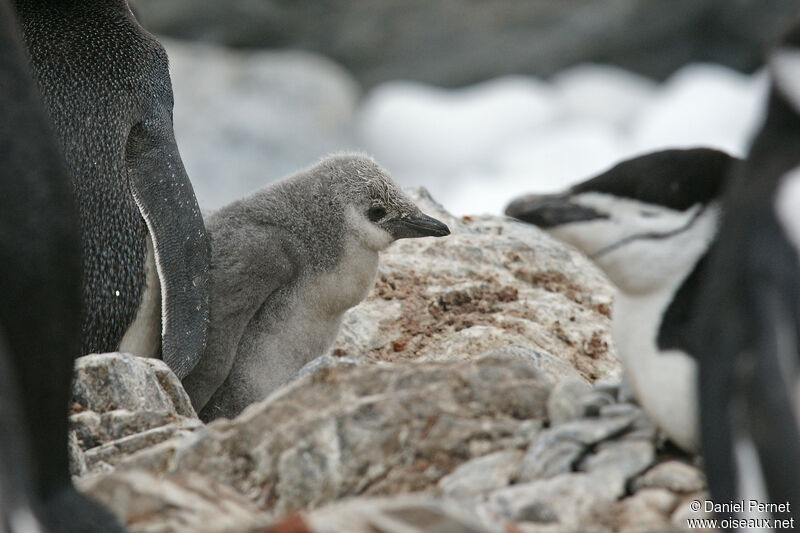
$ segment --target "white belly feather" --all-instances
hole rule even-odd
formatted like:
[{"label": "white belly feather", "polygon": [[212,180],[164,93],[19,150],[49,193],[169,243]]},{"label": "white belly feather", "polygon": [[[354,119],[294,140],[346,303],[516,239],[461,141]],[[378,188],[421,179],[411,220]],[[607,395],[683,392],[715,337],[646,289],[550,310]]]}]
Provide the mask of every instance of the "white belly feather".
[{"label": "white belly feather", "polygon": [[148,236],[146,241],[145,274],[145,286],[135,319],[127,329],[118,347],[118,351],[145,357],[153,357],[157,358],[161,356],[161,334],[162,330],[161,313],[161,287],[156,265],[154,250],[151,238]]},{"label": "white belly feather", "polygon": [[279,318],[269,314],[257,317],[247,330],[238,351],[235,372],[238,380],[247,380],[247,388],[255,393],[250,401],[261,399],[290,379],[304,365],[329,349],[338,334],[344,313],[363,299],[373,287],[378,265],[378,252],[362,248],[355,240],[346,244],[342,260],[334,271],[300,280],[290,297],[286,310]]},{"label": "white belly feather", "polygon": [[651,418],[674,442],[687,451],[699,452],[699,432],[697,378],[697,363],[688,355],[681,350],[659,351],[656,342],[661,318],[670,301],[672,290],[638,296],[618,293],[615,301],[612,326],[614,336],[627,376],[639,402]]}]

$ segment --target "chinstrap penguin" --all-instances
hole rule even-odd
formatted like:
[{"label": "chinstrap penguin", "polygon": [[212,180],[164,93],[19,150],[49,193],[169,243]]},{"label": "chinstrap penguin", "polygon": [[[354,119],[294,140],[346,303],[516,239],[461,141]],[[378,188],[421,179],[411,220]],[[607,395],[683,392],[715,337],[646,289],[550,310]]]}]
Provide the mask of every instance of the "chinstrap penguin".
[{"label": "chinstrap penguin", "polygon": [[768,70],[772,84],[766,105],[766,117],[740,170],[733,174],[724,197],[724,213],[717,239],[709,257],[707,274],[701,282],[691,335],[692,350],[700,362],[700,398],[703,447],[710,492],[715,501],[736,501],[743,498],[765,502],[790,503],[790,512],[773,515],[782,519],[792,518],[800,524],[800,285],[800,25],[795,26],[768,56]]},{"label": "chinstrap penguin", "polygon": [[625,161],[598,176],[581,183],[561,194],[524,196],[514,200],[506,209],[506,214],[538,226],[557,238],[579,248],[602,269],[618,289],[613,308],[612,331],[629,382],[638,400],[649,415],[671,440],[688,452],[698,452],[700,448],[696,379],[697,365],[690,355],[685,337],[694,296],[694,289],[706,265],[705,256],[714,238],[720,213],[719,200],[725,180],[738,160],[720,151],[699,148],[655,152]]},{"label": "chinstrap penguin", "polygon": [[[620,289],[614,303],[613,332],[629,380],[645,410],[673,441],[690,453],[702,450],[713,500],[719,503],[753,499],[762,502],[790,502],[791,513],[777,518],[797,517],[800,447],[797,434],[798,285],[800,278],[790,229],[779,229],[780,212],[785,217],[784,228],[800,228],[800,192],[791,192],[792,165],[800,164],[800,119],[777,88],[770,97],[768,118],[745,163],[707,149],[665,151],[629,160],[561,195],[521,197],[508,205],[507,214],[537,225],[586,252]],[[752,518],[758,515],[722,513],[718,518]],[[658,229],[651,225],[656,217],[669,222]]]},{"label": "chinstrap penguin", "polygon": [[0,531],[7,533],[121,533],[125,531],[111,514],[76,491],[70,477],[67,445],[69,404],[73,363],[80,349],[81,263],[79,223],[72,201],[68,173],[27,66],[27,61],[10,3],[0,0]]},{"label": "chinstrap penguin", "polygon": [[145,356],[161,356],[180,378],[187,374],[204,350],[208,322],[208,280],[209,248],[202,217],[175,142],[172,124],[173,100],[166,53],[156,39],[141,28],[124,0],[14,0],[36,83],[53,124],[73,182],[83,240],[83,336],[81,353],[125,351]]},{"label": "chinstrap penguin", "polygon": [[265,397],[316,356],[322,355],[335,339],[344,311],[358,304],[375,284],[379,253],[397,239],[449,235],[448,226],[422,213],[376,162],[363,155],[336,155],[219,210],[206,220],[212,247],[211,286],[211,319],[207,350],[195,369],[183,382],[202,420],[235,416],[248,405]]}]

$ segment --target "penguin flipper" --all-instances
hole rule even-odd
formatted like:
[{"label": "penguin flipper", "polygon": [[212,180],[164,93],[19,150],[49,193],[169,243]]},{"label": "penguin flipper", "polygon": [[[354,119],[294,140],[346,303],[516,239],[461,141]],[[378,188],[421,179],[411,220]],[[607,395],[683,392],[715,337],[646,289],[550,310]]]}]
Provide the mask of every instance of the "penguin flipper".
[{"label": "penguin flipper", "polygon": [[159,119],[143,121],[132,128],[128,141],[126,157],[130,190],[146,223],[153,242],[156,266],[161,287],[162,358],[180,379],[185,377],[199,361],[206,344],[209,310],[209,278],[210,248],[201,213],[192,187],[181,160],[169,117],[165,116]]},{"label": "penguin flipper", "polygon": [[798,356],[800,349],[798,330],[800,319],[797,283],[789,279],[779,285],[761,289],[757,310],[761,327],[756,338],[755,360],[750,383],[747,389],[748,424],[758,455],[770,502],[790,502],[789,514],[779,517],[800,519],[800,432],[797,408]]},{"label": "penguin flipper", "polygon": [[[789,513],[794,513],[800,503],[800,437],[796,399],[798,357],[800,334],[800,303],[796,272],[791,266],[791,251],[775,242],[768,262],[742,262],[737,266],[730,260],[731,254],[717,256],[717,266],[727,266],[728,282],[719,282],[724,276],[710,277],[700,319],[701,325],[694,349],[700,364],[699,394],[702,446],[710,493],[715,501],[735,501],[740,499],[767,498],[771,503],[791,502]],[[730,513],[723,513],[718,519],[731,518]],[[783,519],[791,516],[775,516]]]},{"label": "penguin flipper", "polygon": [[[770,502],[790,502],[790,513],[796,513],[800,495],[800,437],[795,394],[797,379],[800,315],[798,311],[798,286],[791,269],[775,266],[789,256],[780,254],[776,244],[769,269],[748,264],[739,270],[732,261],[725,261],[731,254],[718,256],[716,266],[726,265],[728,275],[735,273],[726,284],[711,276],[699,320],[702,324],[692,352],[698,356],[700,375],[698,380],[702,446],[710,493],[715,501],[735,501],[744,498],[768,498]],[[736,453],[754,447],[758,460],[748,454]],[[731,513],[722,513],[717,519],[732,518]],[[739,292],[730,286],[747,287]],[[766,496],[757,492],[763,489],[767,491]]]},{"label": "penguin flipper", "polygon": [[[736,462],[734,458],[734,430],[729,405],[732,398],[732,374],[728,365],[723,362],[718,365],[704,357],[699,365],[698,382],[699,415],[701,435],[701,446],[709,491],[717,501],[734,501],[736,497],[736,481],[737,477]],[[732,515],[722,513],[717,519],[732,518]]]}]

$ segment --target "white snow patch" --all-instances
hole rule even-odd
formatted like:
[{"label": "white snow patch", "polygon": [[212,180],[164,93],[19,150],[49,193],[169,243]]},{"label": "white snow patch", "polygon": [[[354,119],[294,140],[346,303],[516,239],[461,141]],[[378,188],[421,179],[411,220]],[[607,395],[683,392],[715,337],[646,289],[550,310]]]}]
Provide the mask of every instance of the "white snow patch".
[{"label": "white snow patch", "polygon": [[667,80],[651,101],[633,121],[631,135],[636,146],[643,152],[665,147],[707,146],[721,149],[738,156],[744,155],[761,116],[766,85],[764,76],[746,76],[722,66],[707,64],[695,64],[684,67]]},{"label": "white snow patch", "polygon": [[446,173],[484,162],[492,152],[522,135],[530,133],[552,121],[558,111],[554,94],[548,85],[535,79],[515,76],[500,78],[462,89],[447,90],[412,82],[391,82],[380,85],[369,93],[362,108],[358,129],[361,141],[382,163],[401,171],[425,171],[429,169],[439,173]]},{"label": "white snow patch", "polygon": [[528,192],[555,192],[602,171],[624,159],[642,153],[672,147],[709,146],[742,156],[760,122],[767,85],[764,74],[748,76],[718,65],[696,64],[685,67],[661,84],[612,66],[581,65],[566,70],[547,81],[521,76],[499,78],[463,89],[449,90],[408,82],[389,82],[370,90],[356,120],[360,144],[392,172],[402,186],[425,186],[450,210],[457,214],[500,213],[513,196]]}]

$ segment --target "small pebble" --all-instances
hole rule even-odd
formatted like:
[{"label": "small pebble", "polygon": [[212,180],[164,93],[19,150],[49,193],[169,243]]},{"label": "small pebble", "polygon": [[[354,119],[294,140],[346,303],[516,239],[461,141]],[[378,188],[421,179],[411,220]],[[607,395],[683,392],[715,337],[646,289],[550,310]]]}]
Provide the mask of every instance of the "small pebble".
[{"label": "small pebble", "polygon": [[548,417],[552,426],[558,425],[579,418],[584,415],[585,409],[583,402],[592,392],[592,386],[582,379],[574,377],[569,377],[560,381],[553,389],[547,401],[547,407]]}]

